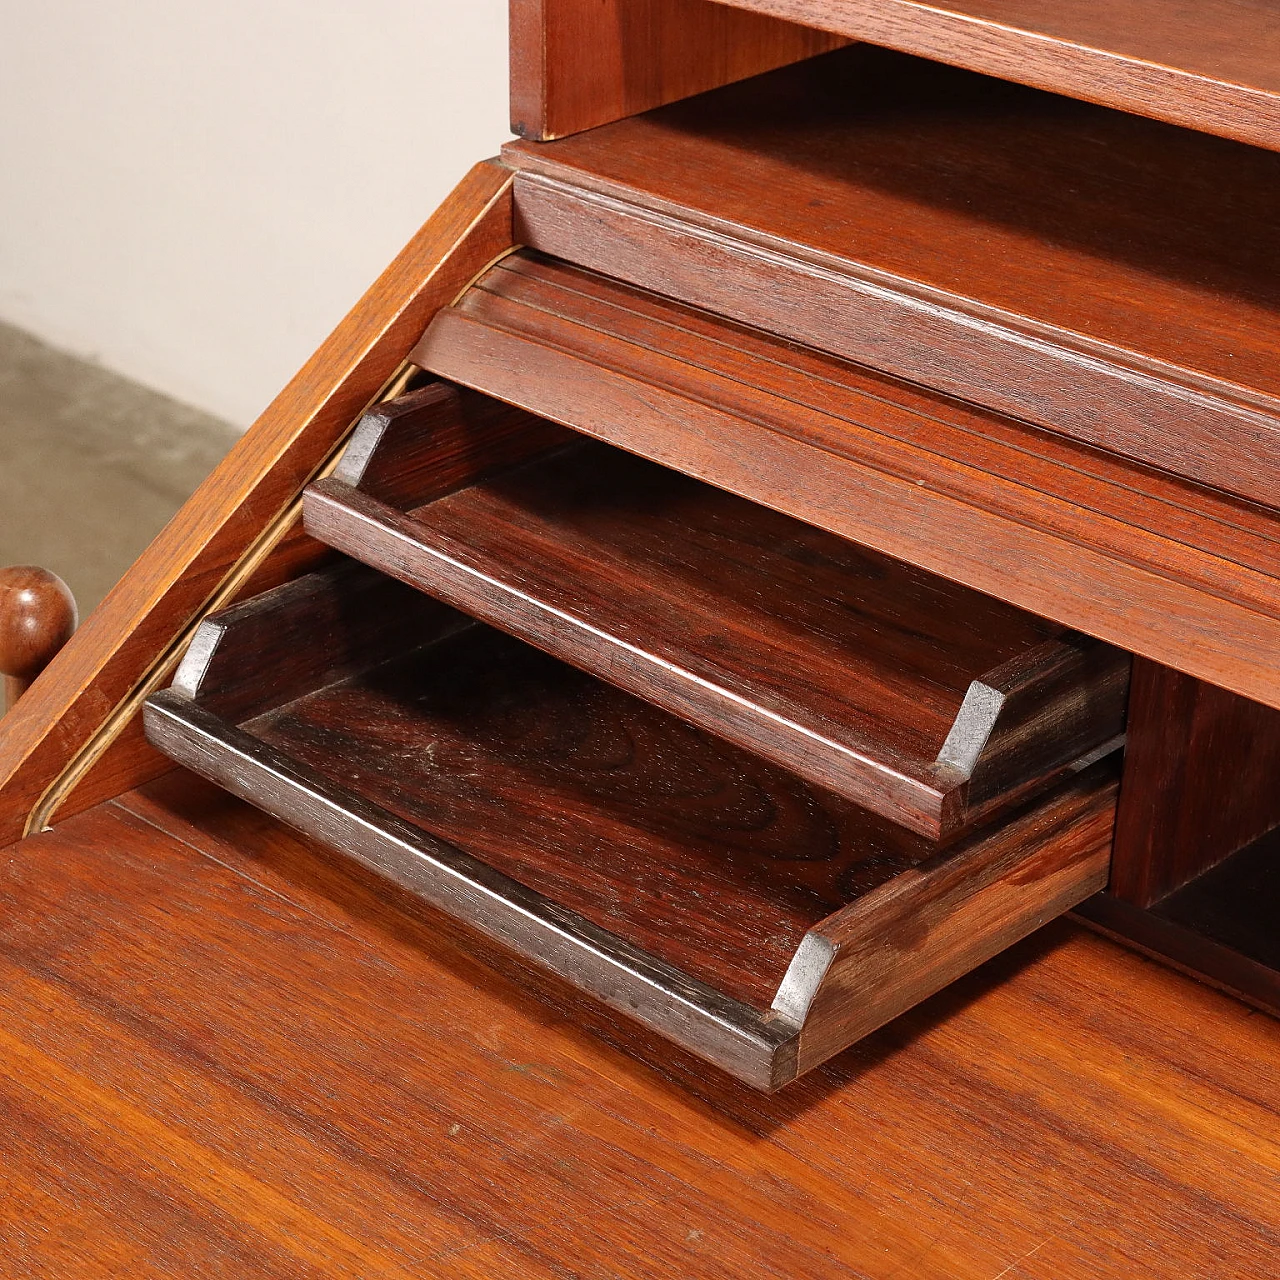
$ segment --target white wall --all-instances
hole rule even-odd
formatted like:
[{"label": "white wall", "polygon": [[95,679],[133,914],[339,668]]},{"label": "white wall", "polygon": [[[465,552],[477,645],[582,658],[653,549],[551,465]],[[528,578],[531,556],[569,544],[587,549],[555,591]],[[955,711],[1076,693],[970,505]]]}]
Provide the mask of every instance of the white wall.
[{"label": "white wall", "polygon": [[473,162],[495,152],[507,135],[506,4],[501,0],[50,0],[0,0],[0,318],[203,409],[246,427]]}]

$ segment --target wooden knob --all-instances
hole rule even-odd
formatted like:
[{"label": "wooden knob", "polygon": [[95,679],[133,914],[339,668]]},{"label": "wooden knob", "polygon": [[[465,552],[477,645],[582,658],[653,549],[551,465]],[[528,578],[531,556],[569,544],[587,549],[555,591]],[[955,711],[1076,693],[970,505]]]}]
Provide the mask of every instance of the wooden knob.
[{"label": "wooden knob", "polygon": [[0,670],[4,676],[9,708],[69,640],[77,625],[77,608],[70,590],[56,575],[34,566],[16,566],[0,570]]}]

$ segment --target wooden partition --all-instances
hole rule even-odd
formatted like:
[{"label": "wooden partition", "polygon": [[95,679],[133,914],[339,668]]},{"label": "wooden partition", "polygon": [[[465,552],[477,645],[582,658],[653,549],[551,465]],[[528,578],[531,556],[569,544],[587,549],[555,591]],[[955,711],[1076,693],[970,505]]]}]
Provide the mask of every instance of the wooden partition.
[{"label": "wooden partition", "polygon": [[513,0],[511,7],[511,130],[524,138],[545,140],[584,130],[820,53],[847,43],[843,37],[787,21],[703,0]]}]

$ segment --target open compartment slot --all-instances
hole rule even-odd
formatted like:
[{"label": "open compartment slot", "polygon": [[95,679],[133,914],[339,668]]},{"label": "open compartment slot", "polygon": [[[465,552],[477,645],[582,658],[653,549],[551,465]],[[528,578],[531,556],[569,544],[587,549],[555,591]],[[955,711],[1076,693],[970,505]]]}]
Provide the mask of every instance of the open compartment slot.
[{"label": "open compartment slot", "polygon": [[940,848],[778,767],[372,571],[346,563],[228,609],[203,623],[171,689],[151,697],[144,711],[148,738],[172,758],[389,878],[479,932],[758,1088],[780,1086],[1098,889],[1106,880],[1115,801],[1114,764],[1098,762],[1006,820]]},{"label": "open compartment slot", "polygon": [[1122,735],[1129,655],[1027,613],[607,444],[561,432],[529,415],[528,438],[552,445],[516,466],[482,468],[482,478],[443,494],[432,455],[456,445],[485,402],[440,383],[410,394],[362,424],[335,476],[311,487],[304,498],[307,531],[334,547],[926,837],[947,840],[1037,789]]}]

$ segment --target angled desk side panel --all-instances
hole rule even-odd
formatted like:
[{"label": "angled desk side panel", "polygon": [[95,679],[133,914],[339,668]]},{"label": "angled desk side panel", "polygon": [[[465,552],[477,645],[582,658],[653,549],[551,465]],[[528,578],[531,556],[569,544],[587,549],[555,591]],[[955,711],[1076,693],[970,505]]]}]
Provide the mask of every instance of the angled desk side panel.
[{"label": "angled desk side panel", "polygon": [[0,846],[46,824],[55,812],[68,816],[159,774],[170,766],[144,743],[137,711],[145,694],[162,683],[192,628],[207,611],[313,568],[321,549],[301,535],[294,508],[302,488],[324,467],[363,411],[397,375],[409,350],[437,309],[450,303],[477,273],[512,246],[511,173],[493,160],[474,168],[145,552],[0,727]]}]

